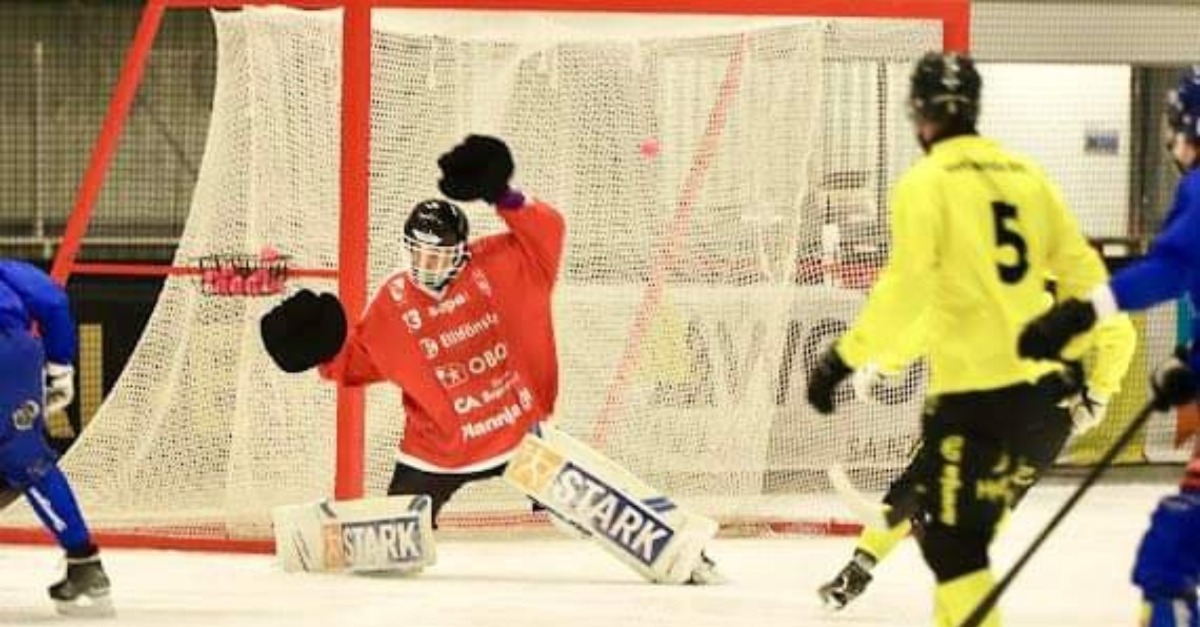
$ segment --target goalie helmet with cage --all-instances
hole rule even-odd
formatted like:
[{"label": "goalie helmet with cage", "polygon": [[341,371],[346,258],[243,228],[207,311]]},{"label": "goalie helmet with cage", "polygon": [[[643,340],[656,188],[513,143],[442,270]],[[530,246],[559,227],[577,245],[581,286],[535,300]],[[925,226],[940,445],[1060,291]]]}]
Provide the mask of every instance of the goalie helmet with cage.
[{"label": "goalie helmet with cage", "polygon": [[405,223],[403,236],[405,249],[408,254],[410,271],[415,281],[429,289],[441,290],[459,273],[468,260],[467,244],[469,229],[467,217],[460,207],[447,201],[432,198],[416,204]]},{"label": "goalie helmet with cage", "polygon": [[917,119],[941,125],[948,131],[973,132],[979,115],[982,80],[971,58],[962,54],[933,52],[925,54],[918,62],[911,77],[910,112]]}]

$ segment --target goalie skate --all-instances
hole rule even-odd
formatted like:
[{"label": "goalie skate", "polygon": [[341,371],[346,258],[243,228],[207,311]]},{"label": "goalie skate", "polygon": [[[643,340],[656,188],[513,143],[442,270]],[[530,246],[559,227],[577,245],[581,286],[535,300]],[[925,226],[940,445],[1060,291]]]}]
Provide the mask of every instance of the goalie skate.
[{"label": "goalie skate", "polygon": [[61,580],[49,587],[49,593],[59,613],[68,616],[111,616],[115,614],[110,597],[110,581],[103,568],[98,555],[85,558],[68,558],[65,577]]}]

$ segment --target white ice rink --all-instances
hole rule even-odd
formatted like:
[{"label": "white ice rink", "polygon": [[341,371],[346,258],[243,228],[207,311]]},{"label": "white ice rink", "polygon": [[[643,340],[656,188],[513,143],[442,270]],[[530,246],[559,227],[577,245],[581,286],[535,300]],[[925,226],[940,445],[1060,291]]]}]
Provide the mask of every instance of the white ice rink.
[{"label": "white ice rink", "polygon": [[[841,567],[853,548],[853,538],[721,539],[711,553],[732,581],[716,587],[664,587],[645,584],[598,549],[569,539],[509,542],[447,541],[439,545],[439,564],[416,579],[282,573],[273,565],[273,557],[111,549],[104,558],[112,579],[118,616],[95,624],[139,626],[226,625],[441,627],[578,627],[632,625],[703,627],[897,626],[930,624],[930,577],[911,542],[876,570],[876,579],[869,592],[841,614],[825,613],[816,600],[814,589]],[[1088,495],[1010,589],[1002,605],[1007,626],[1050,627],[1073,625],[1128,627],[1135,624],[1137,594],[1127,581],[1133,554],[1154,503],[1173,485],[1102,485]],[[0,624],[65,624],[82,620],[57,617],[43,590],[60,572],[58,552],[48,547],[0,547]],[[997,562],[1006,567],[1067,496],[1069,486],[1042,486],[1034,490],[998,543]]]}]

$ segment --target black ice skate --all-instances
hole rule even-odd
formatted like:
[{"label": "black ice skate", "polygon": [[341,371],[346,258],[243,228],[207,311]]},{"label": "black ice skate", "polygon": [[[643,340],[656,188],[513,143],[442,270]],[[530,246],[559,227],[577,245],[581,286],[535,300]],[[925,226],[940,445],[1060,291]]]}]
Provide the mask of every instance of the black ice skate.
[{"label": "black ice skate", "polygon": [[103,568],[98,554],[94,552],[91,556],[78,558],[67,557],[66,573],[63,579],[49,587],[49,595],[53,599],[60,614],[69,615],[108,616],[115,614],[110,597],[110,581]]},{"label": "black ice skate", "polygon": [[856,560],[851,560],[834,579],[819,588],[818,594],[827,608],[835,610],[840,610],[864,592],[872,577],[868,571]]}]

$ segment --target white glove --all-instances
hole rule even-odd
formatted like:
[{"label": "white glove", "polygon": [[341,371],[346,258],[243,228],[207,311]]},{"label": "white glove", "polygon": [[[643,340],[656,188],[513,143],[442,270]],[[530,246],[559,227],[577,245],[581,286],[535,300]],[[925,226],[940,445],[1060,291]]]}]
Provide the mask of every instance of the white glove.
[{"label": "white glove", "polygon": [[74,382],[74,368],[70,365],[47,363],[45,370],[47,379],[45,391],[45,403],[46,415],[66,409],[72,401],[75,395]]},{"label": "white glove", "polygon": [[1068,406],[1073,424],[1073,435],[1078,436],[1084,434],[1098,425],[1104,418],[1109,398],[1092,393],[1085,387],[1082,392],[1068,399]]},{"label": "white glove", "polygon": [[870,402],[873,398],[872,392],[875,387],[882,384],[884,380],[884,374],[877,363],[873,362],[869,362],[853,372],[851,376],[851,385],[856,397],[865,402]]}]

